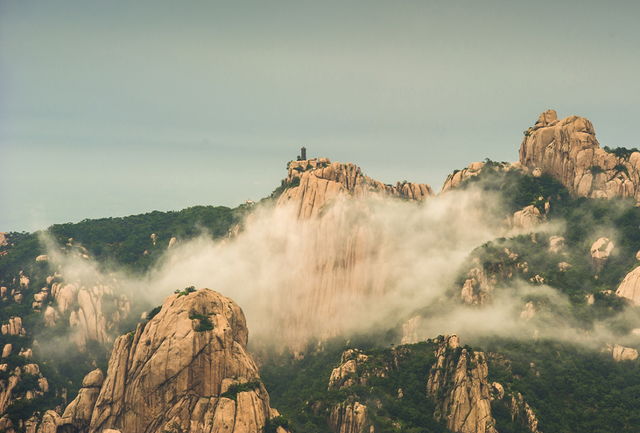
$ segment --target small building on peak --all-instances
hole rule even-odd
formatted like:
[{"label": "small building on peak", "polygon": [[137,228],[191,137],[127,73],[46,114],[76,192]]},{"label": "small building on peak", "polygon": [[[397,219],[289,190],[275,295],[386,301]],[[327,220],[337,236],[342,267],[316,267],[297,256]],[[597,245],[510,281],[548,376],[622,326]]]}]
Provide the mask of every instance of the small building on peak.
[{"label": "small building on peak", "polygon": [[306,149],[307,148],[303,147],[301,149],[301,160],[307,160],[306,155]]}]

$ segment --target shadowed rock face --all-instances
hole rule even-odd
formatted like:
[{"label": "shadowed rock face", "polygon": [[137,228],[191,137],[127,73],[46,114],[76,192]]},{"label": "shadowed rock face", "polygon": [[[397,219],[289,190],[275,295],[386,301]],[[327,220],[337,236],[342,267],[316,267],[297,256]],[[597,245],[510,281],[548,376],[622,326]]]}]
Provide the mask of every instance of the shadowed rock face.
[{"label": "shadowed rock face", "polygon": [[525,132],[525,137],[521,145],[519,153],[522,166],[530,169],[535,176],[538,169],[542,174],[547,174],[557,179],[571,192],[581,197],[610,198],[616,196],[640,198],[640,153],[635,152],[626,157],[619,157],[600,148],[591,122],[583,117],[573,116],[558,120],[555,110],[548,110],[541,114],[536,124]]},{"label": "shadowed rock face", "polygon": [[[136,333],[119,337],[115,343],[107,375],[97,397],[90,419],[86,422],[73,424],[77,431],[99,432],[111,428],[126,432],[182,431],[187,432],[259,432],[271,416],[269,397],[259,379],[258,370],[247,350],[248,332],[243,311],[230,299],[208,289],[203,289],[186,295],[174,295],[165,299],[161,312],[145,325],[139,324]],[[70,408],[85,406],[74,401],[68,407],[63,419],[81,420]],[[87,386],[97,384],[94,378],[86,377]],[[62,424],[58,431],[68,427]]]}]

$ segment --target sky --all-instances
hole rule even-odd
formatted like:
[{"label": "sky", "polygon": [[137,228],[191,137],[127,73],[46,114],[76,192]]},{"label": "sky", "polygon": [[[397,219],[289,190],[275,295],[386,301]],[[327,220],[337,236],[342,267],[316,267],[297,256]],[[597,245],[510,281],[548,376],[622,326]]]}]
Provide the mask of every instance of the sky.
[{"label": "sky", "polygon": [[286,175],[286,165],[305,145],[308,156],[358,164],[364,173],[386,184],[404,180],[428,183],[437,192],[449,173],[481,159],[516,162],[523,133],[545,109],[554,108],[560,117],[579,115],[592,121],[601,146],[640,147],[636,130],[640,120],[640,25],[640,1],[374,1],[334,2],[281,1],[187,2],[165,1],[0,1],[0,231],[35,231],[60,222],[179,209],[197,205],[233,206],[269,195]]}]

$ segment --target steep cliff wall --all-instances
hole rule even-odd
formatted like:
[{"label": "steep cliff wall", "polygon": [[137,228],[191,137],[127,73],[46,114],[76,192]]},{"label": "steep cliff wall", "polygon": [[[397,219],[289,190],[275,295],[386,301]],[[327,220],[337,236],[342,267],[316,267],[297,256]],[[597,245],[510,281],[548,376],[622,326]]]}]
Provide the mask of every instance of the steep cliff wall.
[{"label": "steep cliff wall", "polygon": [[295,264],[301,272],[293,272],[285,290],[290,293],[289,297],[299,307],[282,318],[282,331],[289,347],[299,350],[304,346],[309,335],[325,338],[335,335],[344,330],[347,322],[352,318],[346,315],[345,306],[362,304],[365,299],[374,299],[384,293],[389,271],[388,260],[384,257],[381,246],[384,240],[379,232],[371,230],[371,202],[390,196],[419,203],[434,194],[428,185],[413,183],[398,183],[395,187],[383,184],[361,174],[360,168],[352,164],[341,164],[320,158],[316,160],[291,162],[285,182],[289,183],[299,178],[299,185],[285,190],[278,200],[277,208],[296,222],[297,235],[304,240],[304,252],[300,253]]},{"label": "steep cliff wall", "polygon": [[469,433],[497,433],[494,427],[495,422],[491,414],[491,388],[487,381],[488,368],[482,352],[470,353],[459,345],[458,336],[454,334],[443,338],[436,350],[437,362],[431,369],[427,386],[427,393],[437,401],[437,407],[434,416],[438,419],[444,418],[448,428],[454,432]]},{"label": "steep cliff wall", "polygon": [[[185,292],[171,296],[163,303],[161,311],[145,325],[140,324],[135,334],[124,335],[116,340],[110,361],[107,376],[94,400],[94,389],[100,378],[86,378],[83,391],[67,408],[58,431],[99,432],[111,428],[126,432],[182,431],[187,432],[256,432],[263,428],[272,415],[269,405],[269,397],[260,380],[257,368],[247,350],[248,333],[243,312],[232,300],[206,288],[192,293]],[[90,418],[86,416],[87,409],[93,405]]]}]

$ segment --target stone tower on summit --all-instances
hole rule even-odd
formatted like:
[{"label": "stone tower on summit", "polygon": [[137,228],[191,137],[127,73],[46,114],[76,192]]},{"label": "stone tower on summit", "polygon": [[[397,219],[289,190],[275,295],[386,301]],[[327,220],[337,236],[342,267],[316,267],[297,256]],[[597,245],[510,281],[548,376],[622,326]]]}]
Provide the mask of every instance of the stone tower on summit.
[{"label": "stone tower on summit", "polygon": [[307,159],[306,156],[306,149],[307,148],[303,147],[301,149],[301,160],[303,160],[303,161]]}]

